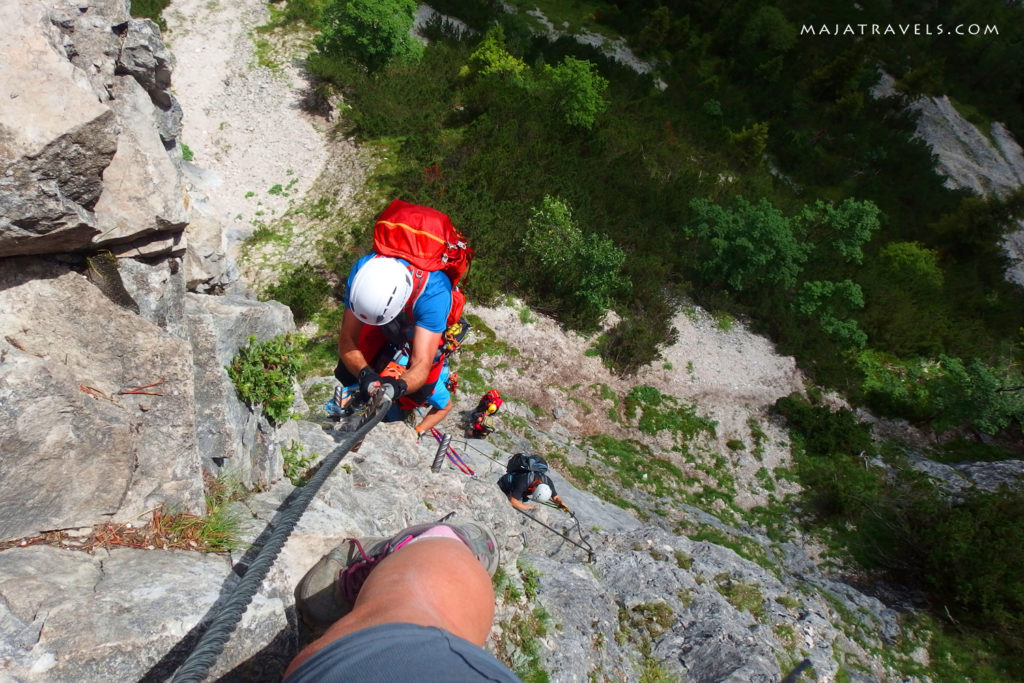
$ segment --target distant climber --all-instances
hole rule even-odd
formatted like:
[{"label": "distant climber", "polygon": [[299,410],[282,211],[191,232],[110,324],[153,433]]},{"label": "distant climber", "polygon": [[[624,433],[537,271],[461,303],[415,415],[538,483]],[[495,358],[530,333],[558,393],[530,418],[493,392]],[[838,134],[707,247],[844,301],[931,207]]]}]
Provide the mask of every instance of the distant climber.
[{"label": "distant climber", "polygon": [[433,523],[409,527],[389,539],[349,539],[326,555],[303,577],[296,590],[296,606],[303,623],[315,631],[327,631],[299,652],[284,674],[286,683],[321,681],[371,683],[387,681],[481,681],[512,682],[520,680],[483,648],[493,623],[495,599],[491,579],[499,565],[499,549],[492,533],[481,525],[471,522],[458,524]]},{"label": "distant climber", "polygon": [[473,413],[465,434],[467,438],[471,438],[486,439],[494,430],[493,422],[489,414],[485,413]]},{"label": "distant climber", "polygon": [[494,429],[491,418],[498,410],[503,402],[500,394],[497,390],[491,389],[481,397],[476,408],[471,414],[466,432],[466,437],[485,439]]},{"label": "distant climber", "polygon": [[503,402],[500,392],[495,389],[491,389],[483,395],[479,401],[474,413],[487,413],[489,416],[495,414],[501,406]]},{"label": "distant climber", "polygon": [[[379,216],[374,229],[374,250],[357,261],[349,273],[345,297],[345,310],[338,338],[339,362],[334,374],[342,386],[335,389],[334,403],[339,410],[345,408],[355,391],[364,401],[378,386],[393,386],[395,399],[406,411],[423,404],[434,390],[447,356],[453,350],[446,331],[462,327],[461,313],[466,299],[455,285],[468,268],[472,253],[447,216],[433,209],[396,200]],[[407,365],[396,362],[404,352],[407,357]],[[324,407],[333,413],[330,402]]]},{"label": "distant climber", "polygon": [[539,455],[527,453],[515,453],[508,461],[505,474],[498,480],[497,484],[512,505],[518,509],[526,511],[535,509],[534,505],[526,505],[527,501],[542,504],[552,502],[567,513],[570,509],[557,494],[554,484],[547,474],[548,468],[547,462]]}]

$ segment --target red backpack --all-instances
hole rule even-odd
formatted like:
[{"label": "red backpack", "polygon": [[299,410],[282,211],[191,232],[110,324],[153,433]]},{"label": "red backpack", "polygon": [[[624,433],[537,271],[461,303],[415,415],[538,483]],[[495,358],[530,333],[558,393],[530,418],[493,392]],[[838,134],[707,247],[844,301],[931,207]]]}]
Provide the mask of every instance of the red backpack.
[{"label": "red backpack", "polygon": [[457,231],[446,214],[432,208],[395,199],[380,215],[375,223],[373,241],[375,251],[384,256],[402,258],[411,264],[409,269],[414,281],[413,290],[405,309],[411,318],[412,310],[427,281],[427,272],[442,271],[448,276],[452,284],[452,304],[448,318],[448,326],[457,323],[462,314],[465,302],[464,294],[456,286],[468,270],[474,254],[461,233]]},{"label": "red backpack", "polygon": [[377,219],[374,228],[374,250],[385,256],[403,258],[422,271],[444,271],[455,287],[467,271],[474,255],[473,249],[469,248],[463,235],[456,230],[447,215],[429,207],[407,203],[401,200],[394,200]]}]

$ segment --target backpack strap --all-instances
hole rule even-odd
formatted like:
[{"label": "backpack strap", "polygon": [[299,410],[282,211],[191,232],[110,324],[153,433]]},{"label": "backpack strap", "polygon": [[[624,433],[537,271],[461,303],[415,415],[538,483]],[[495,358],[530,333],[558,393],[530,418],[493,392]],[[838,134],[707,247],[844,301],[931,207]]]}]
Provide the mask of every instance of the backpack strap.
[{"label": "backpack strap", "polygon": [[413,283],[413,288],[408,300],[404,309],[410,320],[414,320],[413,311],[414,307],[425,288],[430,275],[430,272],[417,268],[412,265],[406,266],[412,277]]}]

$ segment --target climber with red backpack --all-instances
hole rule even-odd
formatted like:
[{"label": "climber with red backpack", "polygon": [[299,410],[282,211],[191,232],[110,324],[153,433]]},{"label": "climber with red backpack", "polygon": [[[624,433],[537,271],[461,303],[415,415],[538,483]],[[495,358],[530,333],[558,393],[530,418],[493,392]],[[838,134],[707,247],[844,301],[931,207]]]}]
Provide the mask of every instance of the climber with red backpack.
[{"label": "climber with red backpack", "polygon": [[499,391],[495,389],[491,389],[482,396],[479,401],[474,413],[487,413],[489,416],[495,414],[504,402]]},{"label": "climber with red backpack", "polygon": [[[395,399],[405,411],[422,405],[433,392],[451,348],[451,331],[465,322],[460,320],[465,299],[457,284],[469,267],[474,253],[445,214],[432,208],[394,200],[378,218],[374,227],[373,250],[358,260],[349,273],[345,298],[345,310],[338,338],[339,362],[334,374],[342,386],[335,389],[335,398],[325,406],[330,413],[344,408],[348,398],[341,387],[348,387],[366,401],[373,391],[386,384],[393,387]],[[403,353],[407,355],[406,365],[398,362]]]},{"label": "climber with red backpack", "polygon": [[493,422],[491,418],[498,410],[503,402],[499,390],[491,389],[481,397],[475,410],[471,413],[466,431],[467,438],[476,438],[485,439],[494,429]]}]

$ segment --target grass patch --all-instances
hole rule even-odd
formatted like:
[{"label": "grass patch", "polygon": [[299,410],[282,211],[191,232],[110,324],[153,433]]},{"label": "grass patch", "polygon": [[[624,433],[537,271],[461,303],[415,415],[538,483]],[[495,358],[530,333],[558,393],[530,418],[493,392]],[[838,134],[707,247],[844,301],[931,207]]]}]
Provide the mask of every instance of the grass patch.
[{"label": "grass patch", "polygon": [[683,533],[694,541],[703,541],[731,549],[740,557],[764,567],[770,567],[764,549],[755,542],[745,537],[735,538],[716,528],[701,524],[696,530],[688,530],[688,523],[683,523],[675,530],[679,533]]},{"label": "grass patch", "polygon": [[308,455],[302,453],[306,449],[300,442],[292,441],[289,445],[282,448],[282,452],[284,473],[293,486],[300,487],[307,484],[312,474],[311,466],[317,457],[316,453]]},{"label": "grass patch", "polygon": [[462,348],[477,357],[481,357],[485,355],[499,356],[505,358],[517,358],[522,356],[520,351],[506,342],[499,340],[496,334],[479,316],[472,314],[466,314],[465,317],[472,326],[471,336],[479,336],[479,339],[468,344],[464,344]]},{"label": "grass patch", "polygon": [[521,558],[517,560],[517,567],[520,573],[522,580],[524,592],[528,601],[534,601],[537,597],[541,573]]},{"label": "grass patch", "polygon": [[576,487],[589,492],[607,502],[623,509],[633,509],[641,519],[647,519],[649,515],[637,505],[622,497],[619,491],[614,488],[609,484],[605,475],[600,473],[594,468],[588,465],[572,465],[562,454],[550,452],[544,455],[550,464],[558,462],[558,471],[570,481]]},{"label": "grass patch", "polygon": [[132,0],[130,8],[132,16],[138,18],[147,18],[153,21],[157,24],[162,32],[167,30],[166,23],[162,16],[163,10],[170,4],[170,0]]},{"label": "grass patch", "polygon": [[153,514],[153,534],[157,537],[163,537],[162,543],[152,542],[155,547],[192,549],[207,552],[225,552],[239,548],[241,544],[238,538],[240,519],[229,508],[229,503],[247,498],[249,493],[238,481],[227,477],[215,478],[204,472],[205,498],[208,512],[204,516],[162,510]]},{"label": "grass patch", "polygon": [[620,483],[627,488],[636,488],[647,491],[659,497],[674,495],[683,485],[687,479],[681,469],[673,463],[655,456],[649,447],[637,441],[617,439],[606,435],[598,435],[588,439],[587,443],[597,451],[605,462],[611,467]]},{"label": "grass patch", "polygon": [[643,385],[634,387],[625,398],[624,405],[625,416],[631,419],[638,419],[637,426],[644,435],[654,436],[663,431],[668,430],[674,434],[678,443],[686,443],[703,434],[714,438],[717,422],[697,415],[695,405],[683,403],[677,399],[663,394],[654,387]]},{"label": "grass patch", "polygon": [[308,262],[288,269],[282,276],[279,282],[266,288],[265,297],[286,304],[292,312],[296,324],[300,325],[311,319],[316,313],[320,311],[331,292],[331,286],[324,275],[316,272]]},{"label": "grass patch", "polygon": [[755,585],[733,579],[727,572],[714,576],[714,583],[717,591],[732,605],[738,610],[745,611],[759,621],[764,617],[764,599],[759,588]]}]

